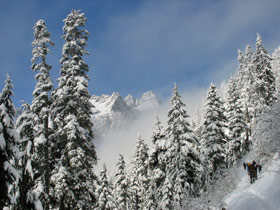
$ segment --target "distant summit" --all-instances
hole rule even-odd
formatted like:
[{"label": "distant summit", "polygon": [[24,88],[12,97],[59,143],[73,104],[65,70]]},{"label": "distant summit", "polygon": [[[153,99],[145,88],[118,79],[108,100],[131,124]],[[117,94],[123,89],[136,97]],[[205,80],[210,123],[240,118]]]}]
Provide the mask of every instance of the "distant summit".
[{"label": "distant summit", "polygon": [[148,92],[143,93],[141,98],[139,100],[137,105],[137,109],[141,111],[153,109],[153,110],[157,110],[158,107],[160,103],[157,96],[151,91],[146,91]]},{"label": "distant summit", "polygon": [[123,99],[119,94],[120,93],[115,92],[111,95],[106,95],[104,94],[100,96],[94,95],[91,97],[91,101],[94,106],[92,110],[93,113],[92,118],[92,122],[93,120],[95,134],[97,139],[104,135],[106,133],[119,128],[125,126],[128,120],[136,119],[138,115],[145,111],[153,110],[157,110],[160,104],[159,100],[155,93],[151,91],[146,91],[148,92],[143,93],[140,99],[136,98],[130,94]]}]

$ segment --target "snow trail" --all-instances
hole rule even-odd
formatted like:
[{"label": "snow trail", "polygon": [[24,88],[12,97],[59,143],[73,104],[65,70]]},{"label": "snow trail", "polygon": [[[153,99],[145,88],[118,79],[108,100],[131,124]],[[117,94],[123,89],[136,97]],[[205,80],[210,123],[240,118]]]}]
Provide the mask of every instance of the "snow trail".
[{"label": "snow trail", "polygon": [[[258,179],[254,184],[250,184],[249,178],[246,171],[244,170],[243,165],[237,168],[238,177],[241,177],[240,181],[236,189],[229,194],[224,200],[227,206],[226,209],[229,210],[280,210],[280,161],[278,153],[273,159],[264,166],[262,172],[258,174]],[[246,157],[247,162],[252,161],[249,157]]]}]

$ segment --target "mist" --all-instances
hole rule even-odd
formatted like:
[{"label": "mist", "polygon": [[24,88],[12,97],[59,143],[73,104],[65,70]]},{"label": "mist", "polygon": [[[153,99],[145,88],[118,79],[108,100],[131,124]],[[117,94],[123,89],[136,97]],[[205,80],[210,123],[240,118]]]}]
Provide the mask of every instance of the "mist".
[{"label": "mist", "polygon": [[[116,164],[119,158],[119,154],[123,154],[127,167],[128,172],[130,164],[135,148],[136,141],[138,138],[139,133],[146,142],[150,149],[152,145],[151,138],[153,131],[154,125],[156,120],[156,116],[158,116],[165,130],[167,123],[167,115],[168,111],[171,107],[170,101],[172,94],[172,90],[170,90],[170,96],[165,98],[161,98],[161,103],[157,110],[152,110],[141,112],[135,119],[127,121],[125,126],[121,129],[108,131],[104,136],[99,142],[96,149],[97,149],[98,163],[96,169],[98,173],[102,168],[103,164],[105,163],[107,167],[109,177],[112,177],[116,170]],[[202,103],[202,99],[206,97],[207,91],[206,89],[197,89],[180,91],[180,87],[178,87],[179,94],[181,95],[183,101],[186,105],[185,109],[190,117],[188,120],[190,122],[197,117],[198,113],[202,114],[201,113]]]}]

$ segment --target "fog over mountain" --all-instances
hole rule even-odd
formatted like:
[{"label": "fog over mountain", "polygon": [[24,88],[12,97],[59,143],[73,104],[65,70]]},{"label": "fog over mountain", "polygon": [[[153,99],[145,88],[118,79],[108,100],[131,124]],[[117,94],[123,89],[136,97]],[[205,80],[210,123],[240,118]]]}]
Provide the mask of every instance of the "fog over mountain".
[{"label": "fog over mountain", "polygon": [[114,92],[112,95],[106,95],[104,94],[100,96],[93,95],[91,99],[92,104],[94,105],[92,119],[94,126],[95,134],[97,139],[101,139],[110,132],[120,129],[123,127],[127,126],[127,122],[133,120],[137,119],[141,113],[148,111],[156,111],[160,105],[160,102],[157,96],[151,91],[146,91],[139,100],[130,94],[126,97],[122,98],[119,93]]},{"label": "fog over mountain", "polygon": [[[97,170],[101,169],[104,162],[108,167],[109,176],[114,172],[114,171],[119,153],[123,154],[126,162],[129,166],[135,146],[135,144],[138,134],[140,134],[148,145],[151,145],[151,138],[156,118],[158,115],[164,126],[167,121],[167,113],[170,107],[170,97],[161,98],[151,90],[142,94],[141,98],[137,98],[130,94],[123,98],[119,93],[115,92],[110,95],[103,94],[99,96],[95,95],[91,96],[91,101],[94,106],[93,110],[92,120],[94,125],[95,143],[99,160],[98,163]],[[204,89],[197,89],[195,90],[186,90],[182,91],[182,98],[186,106],[188,115],[190,115],[190,122],[200,123],[201,117],[201,109],[206,90]],[[170,96],[171,98],[171,89],[170,91]]]}]

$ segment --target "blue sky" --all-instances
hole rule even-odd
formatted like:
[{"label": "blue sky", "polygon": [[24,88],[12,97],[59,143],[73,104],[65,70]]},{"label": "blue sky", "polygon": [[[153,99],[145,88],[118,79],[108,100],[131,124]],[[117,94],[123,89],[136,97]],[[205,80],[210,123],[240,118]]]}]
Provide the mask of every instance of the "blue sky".
[{"label": "blue sky", "polygon": [[91,94],[110,94],[117,91],[124,97],[130,93],[138,97],[147,90],[153,90],[159,95],[163,97],[170,95],[175,81],[181,90],[185,91],[207,88],[211,82],[218,84],[223,80],[227,80],[237,67],[237,49],[245,49],[246,44],[250,44],[254,50],[257,31],[262,35],[264,46],[272,53],[274,49],[280,45],[280,1],[266,0],[233,0],[229,1],[215,0],[202,1],[174,0],[52,0],[45,1],[33,0],[1,0],[0,13],[0,23],[1,27],[0,40],[0,87],[3,88],[6,73],[10,73],[14,86],[14,101],[17,107],[20,100],[32,101],[32,92],[35,86],[34,73],[30,68],[31,64],[33,33],[32,27],[39,18],[45,20],[52,39],[55,43],[47,60],[52,67],[51,75],[56,87],[56,80],[59,76],[60,66],[59,61],[63,44],[62,35],[63,20],[72,9],[81,9],[88,19],[86,29],[91,33],[87,49],[91,55],[84,57],[90,67],[89,78],[90,76],[89,90]]}]

